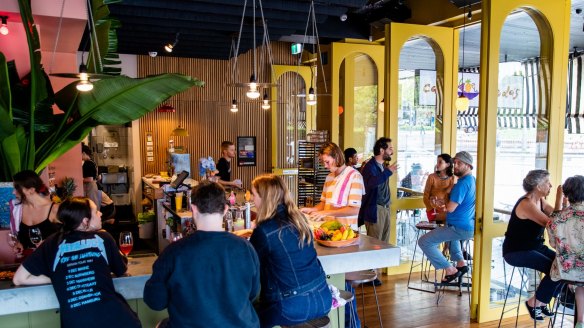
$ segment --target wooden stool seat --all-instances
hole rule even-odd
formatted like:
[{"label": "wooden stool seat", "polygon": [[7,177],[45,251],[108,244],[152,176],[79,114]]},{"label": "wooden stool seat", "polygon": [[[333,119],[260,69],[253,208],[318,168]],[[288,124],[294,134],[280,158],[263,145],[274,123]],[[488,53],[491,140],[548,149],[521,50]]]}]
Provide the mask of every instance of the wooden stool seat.
[{"label": "wooden stool seat", "polygon": [[377,275],[374,271],[368,270],[364,270],[366,271],[362,271],[350,272],[345,274],[345,278],[346,282],[351,283],[349,284],[356,285],[366,283],[374,281],[377,277]]},{"label": "wooden stool seat", "polygon": [[330,320],[328,316],[324,316],[319,318],[318,318],[302,323],[292,326],[282,326],[282,328],[330,328]]}]

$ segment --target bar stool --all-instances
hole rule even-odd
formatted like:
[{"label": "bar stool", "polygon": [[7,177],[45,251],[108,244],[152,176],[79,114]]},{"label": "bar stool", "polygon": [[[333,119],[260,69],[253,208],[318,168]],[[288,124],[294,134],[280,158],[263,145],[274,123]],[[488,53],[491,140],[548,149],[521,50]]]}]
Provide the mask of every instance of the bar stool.
[{"label": "bar stool", "polygon": [[[355,318],[356,314],[355,309],[352,302],[354,298],[354,294],[352,292],[345,290],[339,290],[340,296],[345,302],[345,306],[349,305],[349,309],[350,321],[352,326],[356,326],[356,322]],[[340,311],[343,306],[339,306],[336,308],[337,316],[337,323],[338,327],[341,327]]]},{"label": "bar stool", "polygon": [[566,307],[571,306],[575,312],[573,313],[574,319],[574,326],[577,317],[575,299],[575,294],[573,302],[568,300],[568,288],[570,288],[570,285],[578,286],[582,287],[584,284],[583,282],[578,282],[562,280],[562,285],[561,290],[559,296],[556,300],[554,307],[554,312],[555,314],[549,322],[548,327],[555,327],[556,319],[558,315],[559,305],[562,304],[562,310],[560,323],[560,327],[564,327],[564,319],[566,312]]},{"label": "bar stool", "polygon": [[[422,282],[433,283],[429,280],[429,276],[431,269],[431,264],[428,260],[423,252],[421,260],[419,264],[415,264],[416,253],[419,237],[424,234],[437,228],[439,226],[435,223],[427,222],[419,222],[414,226],[418,229],[416,233],[416,240],[409,274],[408,279],[407,288],[424,292],[435,293],[436,289],[435,285],[433,290],[415,287],[410,285],[411,277],[414,268],[421,267],[420,274],[420,281]],[[436,280],[436,273],[434,270],[434,283]]]},{"label": "bar stool", "polygon": [[327,316],[322,316],[324,317],[317,318],[306,322],[291,326],[280,326],[283,328],[329,328],[331,327],[330,322],[330,318]]},{"label": "bar stool", "polygon": [[[361,293],[363,316],[362,320],[363,322],[363,326],[365,326],[365,314],[364,291],[364,284],[369,282],[373,282],[377,278],[377,274],[372,270],[367,270],[363,271],[351,272],[345,274],[345,281],[353,286],[361,286]],[[380,327],[383,327],[378,299],[375,284],[372,284],[373,287],[376,303]]]},{"label": "bar stool", "polygon": [[[515,327],[517,327],[518,321],[519,310],[521,305],[521,295],[523,290],[525,289],[527,293],[529,280],[527,276],[526,270],[530,268],[521,267],[521,279],[519,293],[518,302],[516,308],[516,316]],[[513,310],[514,308],[509,309],[505,310],[509,293],[511,288],[514,274],[516,267],[513,266],[510,279],[507,288],[504,301],[503,307],[498,326],[500,328],[501,324],[504,314],[508,312]],[[537,270],[533,270],[534,272],[534,283],[535,281],[534,293],[537,288]],[[534,326],[536,328],[536,319],[533,320]],[[505,267],[505,262],[503,264]]]},{"label": "bar stool", "polygon": [[[449,283],[443,282],[435,282],[435,287],[437,291],[436,304],[438,305],[441,300],[444,296],[445,292],[445,287],[458,287],[458,296],[461,297],[462,295],[462,288],[466,286],[469,300],[469,306],[471,303],[470,287],[472,287],[472,274],[473,260],[471,252],[471,241],[474,239],[463,240],[461,249],[463,256],[467,262],[467,264],[469,271],[461,276],[455,281]],[[461,242],[456,240],[450,242]],[[468,254],[468,259],[467,257],[463,254]],[[466,278],[466,283],[462,280]]]}]

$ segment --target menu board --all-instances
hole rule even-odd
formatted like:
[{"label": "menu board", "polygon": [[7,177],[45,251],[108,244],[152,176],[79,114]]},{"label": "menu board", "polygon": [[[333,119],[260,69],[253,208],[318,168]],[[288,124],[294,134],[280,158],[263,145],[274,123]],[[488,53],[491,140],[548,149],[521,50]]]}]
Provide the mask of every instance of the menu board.
[{"label": "menu board", "polygon": [[237,137],[237,162],[238,166],[256,166],[256,136],[244,136],[242,137]]}]

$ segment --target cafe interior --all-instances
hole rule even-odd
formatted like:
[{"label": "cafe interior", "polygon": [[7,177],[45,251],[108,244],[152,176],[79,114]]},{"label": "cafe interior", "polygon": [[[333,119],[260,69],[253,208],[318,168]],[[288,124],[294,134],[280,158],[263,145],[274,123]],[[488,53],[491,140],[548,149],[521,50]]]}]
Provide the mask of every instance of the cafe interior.
[{"label": "cafe interior", "polygon": [[[530,169],[547,169],[554,187],[576,174],[582,174],[581,165],[584,155],[584,100],[581,96],[584,43],[584,0],[280,0],[121,1],[108,4],[109,15],[94,10],[105,0],[31,0],[32,12],[39,35],[43,67],[55,91],[79,80],[80,64],[91,72],[82,84],[94,88],[80,93],[99,93],[113,74],[137,79],[170,73],[193,77],[192,87],[180,87],[157,98],[158,105],[123,124],[101,117],[102,123],[90,129],[83,140],[92,150],[92,160],[98,165],[102,186],[115,203],[117,231],[128,230],[134,234],[134,274],[116,280],[145,326],[152,326],[165,315],[147,308],[140,293],[153,260],[179,232],[187,234],[194,230],[186,202],[178,210],[175,192],[184,192],[204,179],[214,179],[207,160],[216,163],[221,156],[221,141],[233,141],[237,153],[231,164],[231,178],[241,180],[242,189],[232,189],[236,205],[244,206],[253,178],[266,172],[282,176],[299,207],[317,203],[327,171],[318,159],[319,146],[326,141],[357,149],[359,164],[372,156],[375,140],[384,135],[392,139],[399,171],[388,180],[392,200],[390,245],[370,244],[371,250],[348,251],[342,263],[336,260],[338,249],[319,249],[319,257],[332,284],[343,285],[346,272],[380,268],[389,278],[407,275],[416,285],[408,293],[436,293],[436,310],[451,297],[462,310],[464,325],[498,322],[511,287],[510,301],[529,296],[529,284],[511,274],[501,255],[501,247],[514,202],[522,195],[521,180]],[[464,151],[472,153],[477,184],[476,232],[467,249],[472,253],[472,268],[467,289],[442,293],[422,275],[426,266],[417,242],[420,231],[417,224],[426,220],[423,201],[424,177],[432,172],[437,154]],[[0,309],[0,327],[45,327],[58,321],[56,300],[47,286],[22,288],[0,287],[0,300],[17,299]],[[21,79],[30,70],[28,44],[18,0],[3,0],[0,4],[0,50],[8,61],[14,60]],[[81,147],[79,143],[42,169],[41,176],[50,187],[61,187],[68,177],[82,186]],[[113,45],[117,48],[104,59],[113,67],[96,69],[97,56],[92,50]],[[0,264],[14,265],[13,251],[3,240],[0,244]],[[96,46],[102,21],[110,19],[113,36]],[[384,306],[378,318],[390,327],[394,308]],[[6,215],[1,218],[0,239],[8,238],[9,224]],[[368,290],[367,311],[375,314],[375,300]],[[504,317],[515,318],[515,311],[505,312]],[[521,307],[519,316],[530,318]],[[555,199],[555,187],[547,200]],[[178,176],[183,182],[169,183]]]}]

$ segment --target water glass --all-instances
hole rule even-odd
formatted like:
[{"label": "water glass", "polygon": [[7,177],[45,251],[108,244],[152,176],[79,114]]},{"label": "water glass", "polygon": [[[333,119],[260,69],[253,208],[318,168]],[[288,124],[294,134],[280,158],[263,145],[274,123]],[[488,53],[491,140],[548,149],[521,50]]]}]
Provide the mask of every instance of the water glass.
[{"label": "water glass", "polygon": [[177,241],[183,238],[183,236],[181,232],[171,232],[170,238],[170,242],[172,243]]},{"label": "water glass", "polygon": [[224,219],[224,225],[225,231],[230,232],[234,231],[233,215],[232,215],[231,211],[228,210],[225,214]]}]

